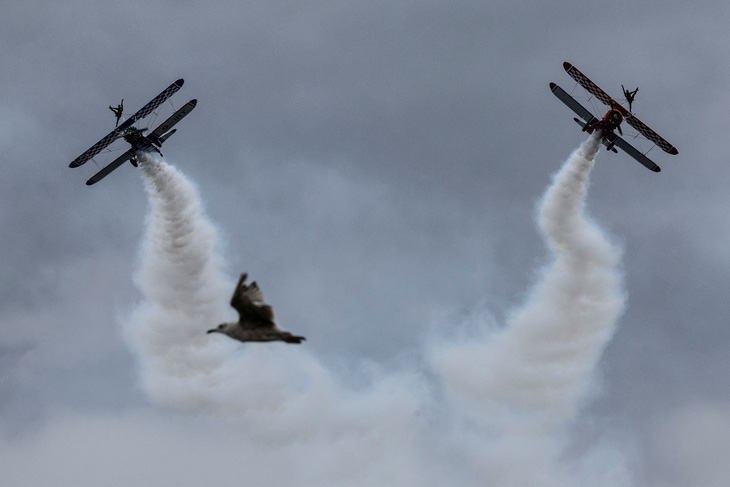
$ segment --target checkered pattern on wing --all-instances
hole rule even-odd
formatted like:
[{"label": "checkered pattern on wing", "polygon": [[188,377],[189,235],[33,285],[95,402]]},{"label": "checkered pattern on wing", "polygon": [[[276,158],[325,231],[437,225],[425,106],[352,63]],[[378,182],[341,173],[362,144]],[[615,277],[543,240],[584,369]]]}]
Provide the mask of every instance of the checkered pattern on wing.
[{"label": "checkered pattern on wing", "polygon": [[574,79],[585,89],[603,103],[608,106],[612,106],[612,98],[605,92],[582,73],[574,67],[570,67],[572,68],[566,72]]},{"label": "checkered pattern on wing", "polygon": [[116,129],[110,133],[77,158],[71,163],[71,167],[76,167],[83,164],[98,154],[109,145],[122,135],[119,129]]},{"label": "checkered pattern on wing", "polygon": [[666,152],[672,152],[673,146],[655,132],[641,121],[633,115],[626,118],[626,122],[639,132],[650,141]]},{"label": "checkered pattern on wing", "polygon": [[157,96],[146,105],[133,115],[132,119],[137,120],[145,117],[151,113],[168,99],[176,92],[181,88],[177,83],[173,83],[166,89]]}]

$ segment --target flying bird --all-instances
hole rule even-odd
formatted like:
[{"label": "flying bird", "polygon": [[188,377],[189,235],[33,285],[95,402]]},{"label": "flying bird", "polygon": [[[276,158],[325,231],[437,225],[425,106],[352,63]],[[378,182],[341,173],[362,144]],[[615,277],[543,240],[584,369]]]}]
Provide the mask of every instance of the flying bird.
[{"label": "flying bird", "polygon": [[281,341],[298,344],[306,338],[302,336],[296,336],[277,327],[274,321],[273,308],[265,303],[262,293],[255,281],[248,285],[246,284],[247,274],[243,272],[232,296],[230,305],[239,312],[239,321],[223,323],[216,328],[207,331],[207,333],[221,333],[242,342],[254,341],[258,342]]}]

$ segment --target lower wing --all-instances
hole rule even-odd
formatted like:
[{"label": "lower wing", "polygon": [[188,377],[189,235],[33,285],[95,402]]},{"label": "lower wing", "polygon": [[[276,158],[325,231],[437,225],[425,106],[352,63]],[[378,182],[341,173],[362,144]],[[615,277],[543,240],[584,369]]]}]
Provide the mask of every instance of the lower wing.
[{"label": "lower wing", "polygon": [[559,86],[554,83],[550,83],[550,88],[554,95],[558,98],[581,118],[587,122],[591,122],[598,119],[592,114]]},{"label": "lower wing", "polygon": [[625,140],[618,136],[616,136],[613,144],[621,149],[633,158],[646,167],[651,170],[655,172],[660,172],[661,170],[659,166],[652,161],[644,154],[626,142]]},{"label": "lower wing", "polygon": [[128,150],[119,157],[106,166],[93,176],[86,182],[87,185],[91,185],[96,183],[100,181],[117,168],[121,165],[127,161],[132,158],[133,154],[131,150]]}]

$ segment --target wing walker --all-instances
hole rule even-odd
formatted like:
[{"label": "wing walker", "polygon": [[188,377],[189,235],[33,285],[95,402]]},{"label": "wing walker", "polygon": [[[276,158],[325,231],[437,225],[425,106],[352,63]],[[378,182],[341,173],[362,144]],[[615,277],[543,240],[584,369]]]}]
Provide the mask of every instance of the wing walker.
[{"label": "wing walker", "polygon": [[[593,133],[596,129],[601,132],[602,142],[607,149],[617,153],[616,147],[621,149],[647,168],[655,172],[660,172],[660,168],[643,153],[618,136],[623,135],[621,125],[624,120],[639,133],[648,140],[668,154],[678,155],[677,149],[631,113],[630,108],[638,89],[630,91],[622,86],[629,108],[628,110],[611,97],[570,63],[566,62],[562,64],[567,73],[590,94],[610,108],[600,120],[555,83],[550,83],[550,89],[561,101],[581,118],[573,118],[582,128],[584,132]],[[614,132],[618,131],[619,135]]]},{"label": "wing walker", "polygon": [[137,157],[140,152],[147,153],[155,151],[161,155],[160,147],[177,130],[172,128],[194,109],[197,103],[196,99],[190,100],[151,132],[145,135],[147,128],[141,128],[134,126],[137,122],[152,113],[182,87],[184,80],[180,79],[173,83],[132,116],[120,124],[118,123],[122,117],[123,101],[116,108],[110,107],[117,119],[115,129],[70,163],[69,167],[73,168],[81,166],[96,156],[121,137],[132,147],[103,168],[85,183],[91,185],[99,181],[127,161],[136,167],[138,163]]}]

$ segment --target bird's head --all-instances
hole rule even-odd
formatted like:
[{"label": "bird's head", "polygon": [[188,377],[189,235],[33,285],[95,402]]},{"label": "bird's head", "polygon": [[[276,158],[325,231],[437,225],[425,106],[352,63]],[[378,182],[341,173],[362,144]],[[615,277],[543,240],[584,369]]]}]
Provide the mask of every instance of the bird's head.
[{"label": "bird's head", "polygon": [[221,333],[225,334],[227,330],[229,324],[227,323],[221,323],[217,328],[211,329],[207,331],[207,334],[214,333]]}]

